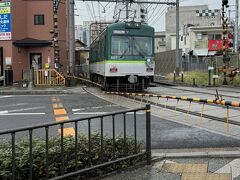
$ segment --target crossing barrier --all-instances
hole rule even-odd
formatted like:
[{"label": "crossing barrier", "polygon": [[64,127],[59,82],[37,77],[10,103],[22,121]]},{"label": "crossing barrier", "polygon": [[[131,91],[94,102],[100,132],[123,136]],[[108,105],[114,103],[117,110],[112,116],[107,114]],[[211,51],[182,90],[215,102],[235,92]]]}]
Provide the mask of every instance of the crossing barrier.
[{"label": "crossing barrier", "polygon": [[216,104],[225,106],[240,107],[240,102],[236,101],[228,101],[215,99],[208,99],[194,98],[183,96],[182,97],[178,96],[173,96],[163,95],[153,94],[137,93],[119,92],[105,92],[108,94],[122,95],[133,96],[139,96],[152,97],[161,98],[172,99],[188,101],[193,102],[199,102],[209,104]]}]

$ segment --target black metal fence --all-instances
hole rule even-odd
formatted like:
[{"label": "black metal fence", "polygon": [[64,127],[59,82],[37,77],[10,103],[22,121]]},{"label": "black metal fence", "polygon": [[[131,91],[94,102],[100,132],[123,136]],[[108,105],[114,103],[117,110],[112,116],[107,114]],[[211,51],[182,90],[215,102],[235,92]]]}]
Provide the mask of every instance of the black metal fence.
[{"label": "black metal fence", "polygon": [[[141,156],[146,157],[147,164],[151,164],[151,129],[150,110],[150,106],[148,103],[145,107],[122,111],[115,112],[96,116],[89,117],[78,119],[74,119],[66,121],[62,121],[51,123],[47,123],[40,125],[31,126],[20,128],[3,131],[0,131],[0,137],[10,135],[11,147],[11,179],[17,179],[16,174],[17,171],[15,162],[16,160],[16,143],[18,139],[16,134],[24,132],[28,134],[28,146],[29,154],[28,152],[29,170],[29,179],[34,179],[33,162],[34,158],[33,153],[33,145],[34,147],[33,138],[33,132],[43,130],[43,136],[45,145],[44,154],[45,168],[46,176],[45,174],[46,179],[49,179],[49,140],[51,136],[49,130],[53,127],[60,127],[60,145],[61,159],[60,176],[55,177],[51,179],[63,179],[74,176],[74,177],[79,175],[82,173],[99,168],[118,163],[122,161],[130,159]],[[99,125],[100,135],[100,156],[103,156],[104,148],[104,144],[103,140],[104,136],[104,130],[103,126],[105,122],[104,121],[107,117],[110,118],[111,123],[111,127],[112,135],[111,133],[112,149],[112,156],[110,160],[101,163],[96,165],[91,165],[83,169],[78,169],[78,162],[77,158],[78,148],[78,138],[79,128],[78,124],[81,122],[86,122],[87,126],[88,146],[88,153],[91,153],[91,149],[92,141],[91,143],[92,128],[91,126],[93,119],[100,121]],[[131,155],[124,156],[120,158],[116,158],[115,153],[116,124],[116,120],[115,117],[119,115],[123,116],[121,123],[123,123],[123,136],[124,144],[126,144],[127,132],[127,123],[125,123],[129,120],[125,117],[127,113],[133,113],[133,136],[134,140],[135,152]],[[69,172],[65,173],[65,169],[64,132],[63,130],[65,126],[69,125],[69,123],[73,124],[75,129],[74,140],[75,142],[74,153],[76,169],[74,172]],[[144,122],[146,139],[145,140],[146,143],[144,149],[137,153],[137,141],[139,140],[137,136],[137,123],[142,120],[137,118],[137,112],[145,110],[145,117],[143,118]],[[88,154],[85,155],[88,156]]]}]

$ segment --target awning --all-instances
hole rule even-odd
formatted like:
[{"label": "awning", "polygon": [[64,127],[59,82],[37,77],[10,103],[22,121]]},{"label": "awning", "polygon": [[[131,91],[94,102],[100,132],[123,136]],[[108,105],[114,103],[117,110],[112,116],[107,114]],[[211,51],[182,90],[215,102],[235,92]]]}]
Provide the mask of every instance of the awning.
[{"label": "awning", "polygon": [[204,49],[197,49],[193,50],[193,55],[200,56],[207,56],[208,54],[208,48]]},{"label": "awning", "polygon": [[208,54],[210,56],[214,56],[216,53],[216,51],[209,51]]},{"label": "awning", "polygon": [[41,40],[30,38],[23,38],[25,39],[18,40],[12,43],[16,46],[19,47],[38,47],[49,46],[53,43],[45,40]]},{"label": "awning", "polygon": [[215,55],[216,51],[208,51],[208,49],[196,49],[194,50],[193,51],[193,55],[198,56],[211,56]]}]

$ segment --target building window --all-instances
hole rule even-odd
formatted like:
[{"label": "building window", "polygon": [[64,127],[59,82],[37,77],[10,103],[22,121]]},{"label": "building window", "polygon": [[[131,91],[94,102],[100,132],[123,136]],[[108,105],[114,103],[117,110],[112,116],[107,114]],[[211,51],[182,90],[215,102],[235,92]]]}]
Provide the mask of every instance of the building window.
[{"label": "building window", "polygon": [[221,40],[222,39],[222,35],[220,34],[209,34],[208,36],[208,40]]},{"label": "building window", "polygon": [[222,35],[220,34],[215,34],[215,40],[221,40],[222,39]]},{"label": "building window", "polygon": [[214,40],[214,34],[208,34],[208,40]]},{"label": "building window", "polygon": [[44,25],[44,15],[34,15],[34,25]]}]

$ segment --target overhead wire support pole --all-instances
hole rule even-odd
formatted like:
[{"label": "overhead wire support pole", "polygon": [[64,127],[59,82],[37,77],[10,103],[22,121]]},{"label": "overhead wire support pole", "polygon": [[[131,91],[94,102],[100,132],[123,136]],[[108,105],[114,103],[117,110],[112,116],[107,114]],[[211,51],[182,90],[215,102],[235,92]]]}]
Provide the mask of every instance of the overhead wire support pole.
[{"label": "overhead wire support pole", "polygon": [[129,4],[129,0],[125,0],[126,2],[126,19],[128,22],[129,14],[129,6],[128,8]]},{"label": "overhead wire support pole", "polygon": [[238,15],[239,11],[239,0],[236,0],[236,4],[235,7],[236,5],[235,9],[236,7],[235,18],[234,33],[234,52],[237,53],[238,51],[238,25],[239,13]]},{"label": "overhead wire support pole", "polygon": [[179,46],[179,0],[176,0],[176,59],[175,64],[176,62],[176,67],[175,71],[177,76],[179,76],[180,70],[181,65],[180,64]]},{"label": "overhead wire support pole", "polygon": [[54,25],[53,31],[49,32],[53,34],[53,42],[52,42],[54,53],[54,63],[55,69],[59,70],[60,66],[60,51],[58,41],[59,36],[57,35],[59,35],[58,28],[58,11],[60,0],[53,0],[53,14],[54,22],[53,27]]},{"label": "overhead wire support pole", "polygon": [[68,70],[69,74],[74,75],[74,68],[75,52],[75,33],[74,16],[74,0],[68,0]]}]

